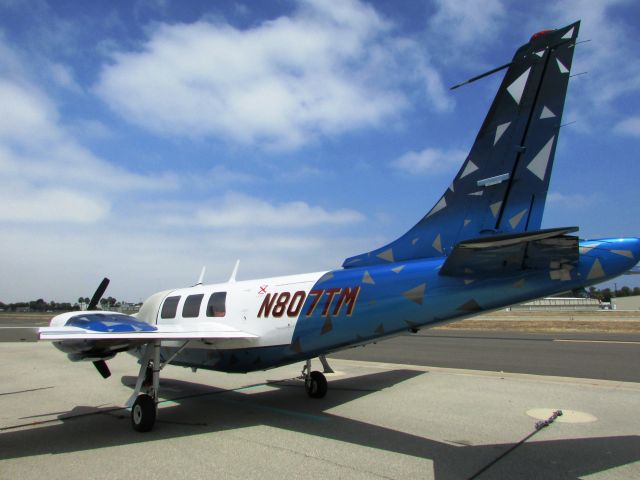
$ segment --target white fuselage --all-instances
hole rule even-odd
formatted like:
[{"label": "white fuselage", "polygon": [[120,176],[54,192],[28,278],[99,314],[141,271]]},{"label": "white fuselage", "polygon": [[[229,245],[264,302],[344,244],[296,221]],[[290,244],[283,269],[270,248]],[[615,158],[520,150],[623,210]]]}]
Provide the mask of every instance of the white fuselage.
[{"label": "white fuselage", "polygon": [[[209,323],[222,323],[236,329],[256,335],[256,338],[225,341],[225,348],[258,347],[266,347],[291,343],[293,333],[307,296],[314,285],[326,272],[313,273],[216,284],[202,285],[160,292],[153,295],[146,300],[136,317],[152,325],[164,326],[183,325],[206,329]],[[192,341],[188,346],[195,348],[219,348],[215,341]],[[209,305],[212,298],[214,302],[217,294],[218,301],[224,294],[223,309],[212,310]],[[167,347],[180,346],[181,342],[163,342]],[[167,308],[169,303],[174,303],[176,308]]]}]

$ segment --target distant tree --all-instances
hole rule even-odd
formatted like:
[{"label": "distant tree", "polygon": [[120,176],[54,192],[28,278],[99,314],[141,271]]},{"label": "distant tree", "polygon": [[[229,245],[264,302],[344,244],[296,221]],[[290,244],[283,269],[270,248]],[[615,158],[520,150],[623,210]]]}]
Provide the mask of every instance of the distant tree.
[{"label": "distant tree", "polygon": [[107,299],[107,304],[109,307],[113,307],[117,302],[117,300],[113,297],[109,296]]},{"label": "distant tree", "polygon": [[613,294],[610,288],[606,288],[603,290],[601,290],[602,297],[602,301],[606,302],[610,302]]},{"label": "distant tree", "polygon": [[632,291],[631,290],[628,286],[624,286],[619,290],[618,295],[618,296],[623,297],[630,296]]},{"label": "distant tree", "polygon": [[640,287],[634,287],[633,290],[633,295],[640,295]]},{"label": "distant tree", "polygon": [[56,303],[55,308],[53,308],[57,311],[71,311],[76,309],[68,302],[63,302],[61,303]]},{"label": "distant tree", "polygon": [[38,299],[28,303],[29,308],[34,311],[38,311],[42,312],[47,310],[48,308],[48,304],[41,298]]},{"label": "distant tree", "polygon": [[99,303],[103,309],[105,309],[108,303],[108,300],[106,298],[102,298]]}]

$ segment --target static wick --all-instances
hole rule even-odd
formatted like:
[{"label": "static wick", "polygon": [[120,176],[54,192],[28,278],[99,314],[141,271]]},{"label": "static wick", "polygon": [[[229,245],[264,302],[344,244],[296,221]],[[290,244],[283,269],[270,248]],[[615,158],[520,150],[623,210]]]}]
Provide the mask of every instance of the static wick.
[{"label": "static wick", "polygon": [[564,124],[562,124],[557,128],[561,128],[578,122],[576,121],[572,121]]},{"label": "static wick", "polygon": [[479,75],[467,80],[452,87],[450,87],[450,91],[458,88],[464,85],[468,84],[497,72],[510,66],[511,66],[511,62],[509,63],[501,66]]}]

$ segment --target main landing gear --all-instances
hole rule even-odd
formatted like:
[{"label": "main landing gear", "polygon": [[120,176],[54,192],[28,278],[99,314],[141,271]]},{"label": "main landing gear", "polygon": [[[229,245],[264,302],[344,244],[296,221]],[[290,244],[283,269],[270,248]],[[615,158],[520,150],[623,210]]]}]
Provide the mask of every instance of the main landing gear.
[{"label": "main landing gear", "polygon": [[[141,432],[146,432],[152,429],[156,422],[160,371],[167,364],[185,348],[189,341],[185,342],[166,362],[161,362],[160,349],[162,343],[158,340],[145,345],[139,372],[134,390],[126,405],[131,411],[131,424],[134,430]],[[311,371],[311,359],[307,360],[303,368],[301,378],[304,379],[306,392],[312,398],[322,398],[327,394],[328,384],[324,373],[334,373],[324,356],[320,356],[319,360],[323,366],[323,372],[317,371]]]},{"label": "main landing gear", "polygon": [[[302,378],[304,378],[305,384],[305,389],[310,398],[322,398],[326,395],[328,388],[328,384],[325,376],[322,372],[316,371],[311,371],[311,360],[308,358],[302,371]],[[325,355],[319,357],[322,364],[324,373],[334,373],[327,361]]]},{"label": "main landing gear", "polygon": [[156,419],[158,396],[160,366],[160,341],[155,341],[145,346],[145,352],[142,357],[141,364],[135,388],[133,393],[127,402],[127,407],[131,409],[131,422],[132,426],[136,431],[143,432],[150,431],[153,427]]},{"label": "main landing gear", "polygon": [[125,405],[131,410],[131,423],[134,430],[141,432],[146,432],[152,429],[156,420],[158,397],[160,371],[188,346],[189,340],[185,341],[170,357],[163,362],[161,360],[160,351],[161,343],[159,339],[149,343],[144,346],[144,352],[141,359],[141,364],[134,391]]}]

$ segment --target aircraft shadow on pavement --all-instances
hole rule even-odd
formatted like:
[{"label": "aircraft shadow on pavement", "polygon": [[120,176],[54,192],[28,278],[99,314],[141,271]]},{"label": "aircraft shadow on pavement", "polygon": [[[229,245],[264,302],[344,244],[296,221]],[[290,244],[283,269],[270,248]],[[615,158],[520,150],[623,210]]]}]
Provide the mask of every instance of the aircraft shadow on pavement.
[{"label": "aircraft shadow on pavement", "polygon": [[[225,390],[206,385],[165,378],[161,378],[161,391],[164,395],[155,429],[149,435],[131,431],[128,411],[124,409],[79,406],[58,416],[63,423],[42,424],[15,430],[8,430],[0,434],[0,460],[46,454],[58,454],[217,432],[260,425],[268,426],[386,451],[432,460],[435,478],[441,480],[468,478],[511,448],[521,439],[514,439],[513,444],[456,445],[329,413],[330,409],[362,398],[416,377],[424,372],[403,369],[331,380],[328,395],[320,400],[306,398],[302,382],[294,380],[270,381],[268,385],[273,388],[258,390],[266,384],[246,386],[235,390]],[[640,460],[640,435],[538,441],[534,438],[523,444],[493,466],[487,474],[502,472],[506,477],[531,478],[560,478],[573,479]],[[132,387],[136,377],[124,376],[121,383]],[[275,442],[278,438],[270,437],[268,442]]]}]

